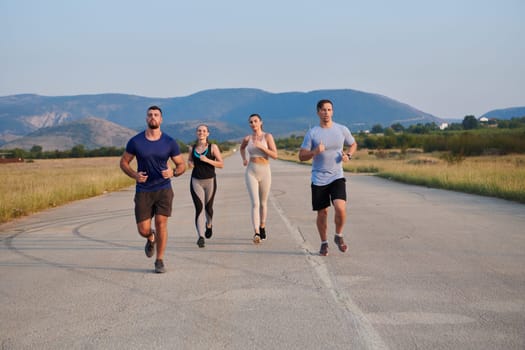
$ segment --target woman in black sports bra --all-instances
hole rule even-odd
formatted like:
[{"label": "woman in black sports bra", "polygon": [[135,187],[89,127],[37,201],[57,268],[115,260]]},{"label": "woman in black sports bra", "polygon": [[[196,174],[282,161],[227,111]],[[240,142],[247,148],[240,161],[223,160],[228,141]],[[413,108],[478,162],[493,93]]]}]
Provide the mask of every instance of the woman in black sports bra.
[{"label": "woman in black sports bra", "polygon": [[193,168],[190,183],[190,190],[195,208],[195,222],[198,238],[197,245],[201,248],[205,247],[205,238],[208,239],[212,237],[213,204],[216,191],[216,179],[215,168],[223,168],[223,161],[218,145],[208,143],[209,129],[207,125],[201,124],[196,129],[197,138],[196,143],[189,149],[188,166]]}]

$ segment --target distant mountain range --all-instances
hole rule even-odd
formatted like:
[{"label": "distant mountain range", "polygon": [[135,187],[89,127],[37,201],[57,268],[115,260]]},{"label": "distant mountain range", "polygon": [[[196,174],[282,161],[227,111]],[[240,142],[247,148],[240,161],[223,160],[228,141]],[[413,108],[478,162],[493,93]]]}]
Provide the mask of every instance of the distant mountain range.
[{"label": "distant mountain range", "polygon": [[481,117],[491,118],[502,119],[509,119],[516,118],[525,117],[525,107],[511,107],[513,108],[498,109],[490,111],[482,115]]},{"label": "distant mountain range", "polygon": [[41,145],[44,150],[69,149],[74,145],[83,144],[87,149],[105,146],[123,147],[132,134],[144,129],[146,110],[151,104],[162,107],[164,119],[163,131],[187,143],[195,138],[195,128],[200,123],[209,124],[211,134],[210,138],[220,141],[237,140],[250,132],[247,122],[250,113],[258,113],[263,117],[264,128],[276,137],[283,137],[292,134],[302,134],[310,127],[318,123],[315,106],[318,100],[329,97],[334,103],[334,120],[348,126],[352,132],[369,129],[376,124],[387,126],[397,123],[407,126],[412,124],[434,122],[439,124],[445,120],[381,95],[347,89],[341,90],[322,90],[303,92],[270,93],[255,88],[205,90],[185,97],[163,98],[152,98],[121,94],[108,94],[50,97],[28,94],[0,97],[0,148],[30,148],[34,145]]},{"label": "distant mountain range", "polygon": [[70,121],[51,127],[43,127],[25,136],[4,144],[2,148],[12,149],[17,148],[29,150],[36,145],[42,146],[43,150],[51,151],[58,150],[68,150],[77,145],[84,145],[86,149],[94,149],[104,147],[115,147],[119,148],[123,147],[129,139],[137,133],[136,131],[102,119],[91,117],[86,118],[74,121]]}]

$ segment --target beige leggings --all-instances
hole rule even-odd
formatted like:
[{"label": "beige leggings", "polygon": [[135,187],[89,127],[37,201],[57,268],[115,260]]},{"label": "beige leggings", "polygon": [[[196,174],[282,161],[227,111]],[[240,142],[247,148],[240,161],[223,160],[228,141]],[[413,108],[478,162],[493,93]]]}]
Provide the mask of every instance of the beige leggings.
[{"label": "beige leggings", "polygon": [[252,206],[251,215],[254,232],[259,233],[259,227],[265,223],[267,215],[267,204],[271,183],[271,172],[269,164],[262,164],[251,162],[249,162],[245,174],[245,180],[250,197]]}]

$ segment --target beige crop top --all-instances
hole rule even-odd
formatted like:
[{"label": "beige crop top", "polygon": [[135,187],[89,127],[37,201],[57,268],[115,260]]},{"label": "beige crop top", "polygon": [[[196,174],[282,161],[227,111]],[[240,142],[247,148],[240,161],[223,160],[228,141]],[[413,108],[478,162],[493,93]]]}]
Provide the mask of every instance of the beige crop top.
[{"label": "beige crop top", "polygon": [[[253,142],[253,136],[250,136],[249,141],[246,148],[250,156],[250,158],[262,157],[267,158],[267,154],[255,146]],[[266,139],[265,133],[263,133],[261,142],[265,147],[269,147],[268,146]]]}]

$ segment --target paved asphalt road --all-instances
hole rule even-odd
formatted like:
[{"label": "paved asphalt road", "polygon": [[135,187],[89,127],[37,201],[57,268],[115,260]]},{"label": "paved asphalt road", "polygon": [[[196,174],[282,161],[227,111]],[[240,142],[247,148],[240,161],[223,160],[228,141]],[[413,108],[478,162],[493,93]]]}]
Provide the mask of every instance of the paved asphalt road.
[{"label": "paved asphalt road", "polygon": [[369,176],[353,175],[348,177],[347,187],[349,194],[348,221],[345,232],[350,249],[343,255],[331,243],[329,257],[317,256],[320,243],[315,226],[315,214],[310,209],[309,166],[272,160],[273,182],[269,205],[268,240],[256,247],[251,240],[248,193],[245,188],[241,162],[237,154],[226,160],[226,167],[218,172],[218,189],[215,208],[214,235],[202,250],[197,247],[193,221],[194,211],[189,192],[189,173],[172,181],[176,196],[173,215],[169,223],[169,240],[165,260],[168,273],[153,274],[153,260],[145,257],[143,250],[145,241],[136,234],[133,212],[133,188],[70,204],[0,226],[0,349],[376,349],[525,349],[525,206],[507,201],[400,184]]}]

